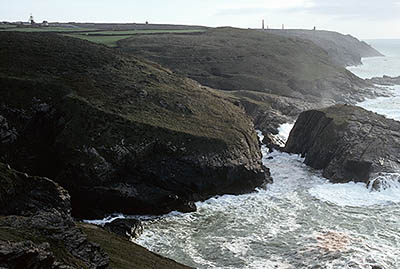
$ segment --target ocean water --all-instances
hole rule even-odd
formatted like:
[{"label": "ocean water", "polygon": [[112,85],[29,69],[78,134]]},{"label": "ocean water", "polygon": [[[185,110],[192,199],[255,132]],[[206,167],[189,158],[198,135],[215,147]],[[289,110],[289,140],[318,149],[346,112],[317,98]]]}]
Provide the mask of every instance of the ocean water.
[{"label": "ocean water", "polygon": [[349,67],[348,69],[358,76],[362,78],[369,78],[377,76],[380,77],[384,75],[393,76],[393,77],[400,76],[400,39],[395,40],[394,39],[390,40],[366,40],[367,43],[371,45],[383,54],[386,57],[378,57],[362,58],[362,65],[358,66]]},{"label": "ocean water", "polygon": [[[182,263],[198,268],[355,268],[400,268],[400,185],[394,183],[385,190],[373,191],[361,183],[333,184],[322,178],[320,172],[307,167],[299,156],[276,152],[269,154],[263,146],[263,163],[270,168],[274,183],[253,193],[239,196],[225,195],[197,203],[198,211],[187,214],[174,212],[162,217],[145,217],[143,235],[136,241],[142,246]],[[386,57],[363,59],[364,65],[350,68],[352,72],[364,77],[371,77],[385,74],[392,75],[399,75],[400,53],[393,52],[400,47],[400,41],[394,42],[374,41],[373,45],[384,53]],[[393,97],[368,100],[359,105],[400,121],[400,87],[392,87]],[[292,124],[281,125],[280,133],[281,137],[288,137]],[[397,178],[400,174],[392,174],[387,176]],[[128,217],[120,215],[115,217]]]}]

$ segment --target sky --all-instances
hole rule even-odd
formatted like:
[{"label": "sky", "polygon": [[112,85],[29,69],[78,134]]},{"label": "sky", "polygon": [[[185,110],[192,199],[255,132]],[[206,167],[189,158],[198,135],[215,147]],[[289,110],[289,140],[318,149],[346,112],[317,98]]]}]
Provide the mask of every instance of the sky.
[{"label": "sky", "polygon": [[201,25],[216,27],[217,26],[230,26],[244,28],[260,28],[262,18],[270,28],[281,28],[283,23],[286,29],[295,28],[313,29],[314,25],[317,29],[332,30],[346,34],[350,34],[362,39],[393,38],[400,39],[400,0],[245,0],[111,0],[20,0],[16,1],[0,0],[0,21],[27,21],[31,12],[34,16],[36,21],[63,22],[131,22],[142,23],[146,21],[153,23]]}]

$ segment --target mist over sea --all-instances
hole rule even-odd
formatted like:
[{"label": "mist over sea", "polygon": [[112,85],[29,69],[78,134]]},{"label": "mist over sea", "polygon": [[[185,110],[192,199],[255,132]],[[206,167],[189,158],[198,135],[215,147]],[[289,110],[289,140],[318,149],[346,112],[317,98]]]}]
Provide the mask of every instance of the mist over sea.
[{"label": "mist over sea", "polygon": [[[319,172],[307,167],[299,156],[276,152],[270,154],[263,146],[263,163],[270,168],[275,182],[264,189],[260,189],[253,193],[239,196],[226,195],[197,203],[198,212],[183,214],[176,212],[144,222],[144,233],[137,241],[142,246],[190,266],[198,268],[361,268],[400,268],[400,185],[393,183],[390,188],[379,191],[372,191],[362,183],[332,184],[322,177]],[[386,57],[363,58],[363,65],[347,68],[360,77],[366,78],[385,75],[400,76],[400,40],[368,40],[367,42],[383,53]],[[391,87],[392,97],[384,97],[362,102],[361,106],[400,121],[400,86]],[[287,123],[281,127],[281,136],[287,136],[292,125]]]}]

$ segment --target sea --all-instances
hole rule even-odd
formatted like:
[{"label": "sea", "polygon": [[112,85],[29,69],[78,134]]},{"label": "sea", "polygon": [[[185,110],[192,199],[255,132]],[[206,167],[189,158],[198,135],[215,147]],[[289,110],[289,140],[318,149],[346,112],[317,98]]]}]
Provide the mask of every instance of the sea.
[{"label": "sea", "polygon": [[[198,211],[185,214],[174,212],[161,217],[141,216],[144,221],[144,233],[135,241],[145,248],[192,267],[199,268],[339,268],[400,268],[400,184],[394,181],[386,190],[373,191],[362,183],[331,184],[321,176],[321,172],[306,166],[300,156],[277,152],[268,153],[267,147],[263,146],[263,163],[270,168],[274,183],[245,195],[226,195],[212,198],[206,201],[197,203]],[[400,76],[400,40],[367,40],[367,42],[384,54],[384,57],[362,58],[363,65],[347,68],[353,73],[363,78],[386,75]],[[400,86],[389,87],[392,96],[366,100],[358,105],[368,109],[400,121]],[[286,139],[294,123],[286,123],[280,127],[280,135]],[[96,223],[124,217],[139,217],[118,215]],[[399,176],[400,174],[391,174],[387,177]]]}]

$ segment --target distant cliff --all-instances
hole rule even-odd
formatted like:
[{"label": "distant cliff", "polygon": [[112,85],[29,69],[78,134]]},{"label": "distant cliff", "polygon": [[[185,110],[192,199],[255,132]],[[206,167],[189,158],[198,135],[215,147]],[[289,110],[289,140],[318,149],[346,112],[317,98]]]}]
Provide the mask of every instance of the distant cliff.
[{"label": "distant cliff", "polygon": [[298,38],[312,41],[314,43],[327,51],[329,56],[334,63],[343,66],[361,65],[361,58],[366,57],[383,56],[382,54],[364,41],[360,41],[356,38],[350,35],[344,35],[337,32],[317,30],[302,30],[268,30],[268,32],[282,36]]},{"label": "distant cliff", "polygon": [[[276,127],[281,123],[295,119],[301,111],[326,104],[343,103],[354,103],[367,96],[371,96],[375,93],[369,90],[370,84],[354,75],[341,64],[335,63],[329,53],[322,47],[309,40],[278,35],[273,31],[247,30],[231,28],[216,28],[203,33],[191,34],[143,35],[120,41],[118,46],[124,51],[161,64],[177,73],[196,80],[202,84],[224,91],[238,100],[252,117],[257,128],[266,131],[276,132]],[[338,48],[339,54],[347,54]],[[351,56],[359,59],[359,54]],[[354,40],[349,37],[344,40]],[[358,44],[361,42],[353,41]]]}]

